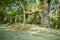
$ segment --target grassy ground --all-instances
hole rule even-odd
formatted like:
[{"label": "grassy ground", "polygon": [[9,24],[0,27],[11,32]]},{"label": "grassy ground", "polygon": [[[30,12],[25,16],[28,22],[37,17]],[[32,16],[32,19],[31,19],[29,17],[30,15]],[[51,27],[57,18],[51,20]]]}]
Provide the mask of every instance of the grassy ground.
[{"label": "grassy ground", "polygon": [[35,27],[29,28],[31,29],[24,31],[25,30],[21,31],[18,30],[14,29],[13,29],[6,27],[0,27],[0,40],[60,40],[60,30],[48,28],[39,27],[35,25],[33,26]]}]

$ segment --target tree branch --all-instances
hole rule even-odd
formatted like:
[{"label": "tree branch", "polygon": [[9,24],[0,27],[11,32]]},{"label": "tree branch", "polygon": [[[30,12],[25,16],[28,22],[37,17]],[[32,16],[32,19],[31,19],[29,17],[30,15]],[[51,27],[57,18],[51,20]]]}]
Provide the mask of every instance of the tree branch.
[{"label": "tree branch", "polygon": [[34,10],[36,11],[28,12],[24,11],[25,14],[30,14],[39,13],[41,11],[38,10]]},{"label": "tree branch", "polygon": [[24,13],[27,14],[32,14],[40,12],[41,11],[37,10],[29,12],[30,11],[26,12],[23,5],[20,1],[20,0],[18,1],[20,2],[16,2],[19,3],[22,8]]}]

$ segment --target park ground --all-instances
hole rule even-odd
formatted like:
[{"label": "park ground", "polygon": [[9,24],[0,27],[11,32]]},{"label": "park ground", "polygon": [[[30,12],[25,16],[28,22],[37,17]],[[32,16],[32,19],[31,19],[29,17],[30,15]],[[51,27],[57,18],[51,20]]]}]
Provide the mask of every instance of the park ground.
[{"label": "park ground", "polygon": [[27,30],[22,30],[22,31],[10,28],[6,27],[8,25],[2,24],[4,25],[0,25],[0,40],[60,40],[60,30],[58,29],[54,29],[50,28],[40,27],[36,25],[35,25],[31,28]]}]

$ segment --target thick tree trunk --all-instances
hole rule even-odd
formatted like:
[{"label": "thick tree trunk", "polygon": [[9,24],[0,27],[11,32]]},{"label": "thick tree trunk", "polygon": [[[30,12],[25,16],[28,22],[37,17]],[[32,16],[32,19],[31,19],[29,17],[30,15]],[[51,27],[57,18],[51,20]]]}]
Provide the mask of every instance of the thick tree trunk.
[{"label": "thick tree trunk", "polygon": [[48,22],[49,20],[49,5],[48,0],[44,0],[44,11],[42,16],[41,17],[41,25],[44,26],[49,26]]}]

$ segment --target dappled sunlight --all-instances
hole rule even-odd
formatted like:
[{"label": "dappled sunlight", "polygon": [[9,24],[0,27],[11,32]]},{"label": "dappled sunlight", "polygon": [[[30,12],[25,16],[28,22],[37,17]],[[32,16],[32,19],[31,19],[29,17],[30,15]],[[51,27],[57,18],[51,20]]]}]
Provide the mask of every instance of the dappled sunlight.
[{"label": "dappled sunlight", "polygon": [[0,40],[60,40],[60,0],[0,0]]},{"label": "dappled sunlight", "polygon": [[25,30],[32,28],[33,26],[34,25],[27,24],[15,23],[16,24],[12,24],[7,27],[10,28],[14,28],[12,29],[22,30],[27,29]]}]

